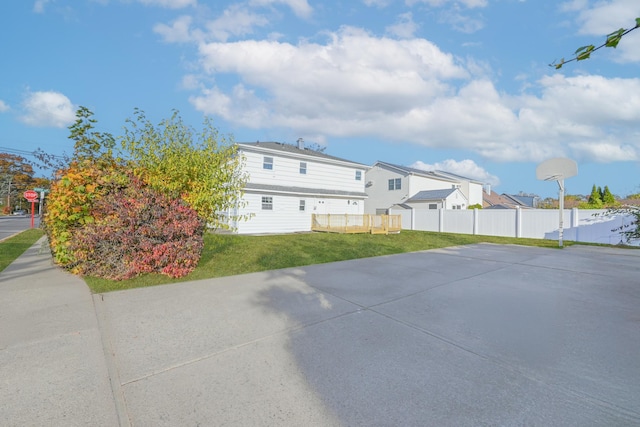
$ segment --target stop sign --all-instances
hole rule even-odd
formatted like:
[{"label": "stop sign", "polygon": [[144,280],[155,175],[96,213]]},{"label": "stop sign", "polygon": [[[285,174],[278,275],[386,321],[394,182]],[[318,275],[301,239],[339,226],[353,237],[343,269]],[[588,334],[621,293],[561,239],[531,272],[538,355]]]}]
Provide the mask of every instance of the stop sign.
[{"label": "stop sign", "polygon": [[38,198],[38,194],[36,191],[30,190],[28,190],[23,193],[23,194],[26,199],[30,201],[34,201]]}]

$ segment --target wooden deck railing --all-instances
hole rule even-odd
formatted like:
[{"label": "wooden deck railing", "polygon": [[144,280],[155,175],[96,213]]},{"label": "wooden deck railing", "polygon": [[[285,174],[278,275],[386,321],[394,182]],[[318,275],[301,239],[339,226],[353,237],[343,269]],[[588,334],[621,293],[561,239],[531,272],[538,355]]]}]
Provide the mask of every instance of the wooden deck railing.
[{"label": "wooden deck railing", "polygon": [[380,234],[399,233],[401,229],[401,215],[372,215],[366,214],[362,215],[350,214],[312,214],[312,231],[330,232],[339,233],[363,233]]}]

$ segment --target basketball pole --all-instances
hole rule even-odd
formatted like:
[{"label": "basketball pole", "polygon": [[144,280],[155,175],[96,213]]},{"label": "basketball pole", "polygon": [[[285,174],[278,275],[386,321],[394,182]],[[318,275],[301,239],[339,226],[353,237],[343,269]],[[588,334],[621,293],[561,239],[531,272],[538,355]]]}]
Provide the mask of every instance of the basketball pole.
[{"label": "basketball pole", "polygon": [[559,247],[562,248],[563,246],[563,230],[564,208],[564,189],[565,191],[564,183],[564,179],[557,180],[559,188]]}]

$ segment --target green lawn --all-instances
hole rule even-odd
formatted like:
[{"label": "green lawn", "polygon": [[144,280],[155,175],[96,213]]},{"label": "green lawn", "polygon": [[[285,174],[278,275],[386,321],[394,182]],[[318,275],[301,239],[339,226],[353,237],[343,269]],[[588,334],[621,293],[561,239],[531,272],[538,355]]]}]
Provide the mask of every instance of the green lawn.
[{"label": "green lawn", "polygon": [[18,257],[30,247],[45,233],[40,229],[29,229],[0,243],[0,271],[2,271]]},{"label": "green lawn", "polygon": [[[412,231],[403,231],[399,234],[387,235],[311,233],[282,235],[253,236],[210,234],[205,235],[205,246],[199,265],[194,272],[185,278],[173,279],[163,275],[150,274],[123,281],[113,281],[85,276],[86,282],[95,294],[117,290],[218,277],[276,269],[392,254],[484,242],[503,244],[513,244],[557,248],[559,242],[551,240],[523,239]],[[565,242],[566,247],[574,242]]]},{"label": "green lawn", "polygon": [[[124,281],[114,281],[85,276],[85,281],[94,293],[100,293],[118,290],[218,277],[299,266],[431,249],[484,242],[502,244],[514,244],[554,248],[558,248],[558,242],[553,240],[525,239],[414,231],[403,231],[398,234],[386,235],[311,233],[281,235],[249,236],[226,234],[206,234],[204,250],[199,265],[194,272],[185,278],[174,279],[158,274],[148,274]],[[44,233],[39,229],[31,229],[0,243],[0,272],[37,241]],[[565,241],[565,246],[570,246],[575,242]]]}]

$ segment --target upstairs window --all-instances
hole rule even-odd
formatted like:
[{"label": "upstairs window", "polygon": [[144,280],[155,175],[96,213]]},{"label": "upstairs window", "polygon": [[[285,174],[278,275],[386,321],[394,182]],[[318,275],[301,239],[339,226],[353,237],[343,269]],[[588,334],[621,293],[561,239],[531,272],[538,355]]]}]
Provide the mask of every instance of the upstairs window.
[{"label": "upstairs window", "polygon": [[263,169],[272,170],[273,168],[273,157],[266,157],[266,155],[263,159]]},{"label": "upstairs window", "polygon": [[299,202],[299,211],[305,211],[306,205],[306,204],[305,200],[302,200],[302,198]]},{"label": "upstairs window", "polygon": [[269,196],[263,196],[261,202],[262,200],[262,210],[273,210],[273,198]]},{"label": "upstairs window", "polygon": [[361,181],[362,177],[362,172],[360,171],[355,171],[355,180],[357,181]]},{"label": "upstairs window", "polygon": [[300,166],[299,170],[300,174],[306,174],[307,172],[307,163],[305,162],[300,162]]},{"label": "upstairs window", "polygon": [[394,179],[389,179],[388,182],[388,189],[391,190],[400,190],[401,188],[401,178],[398,178]]}]

